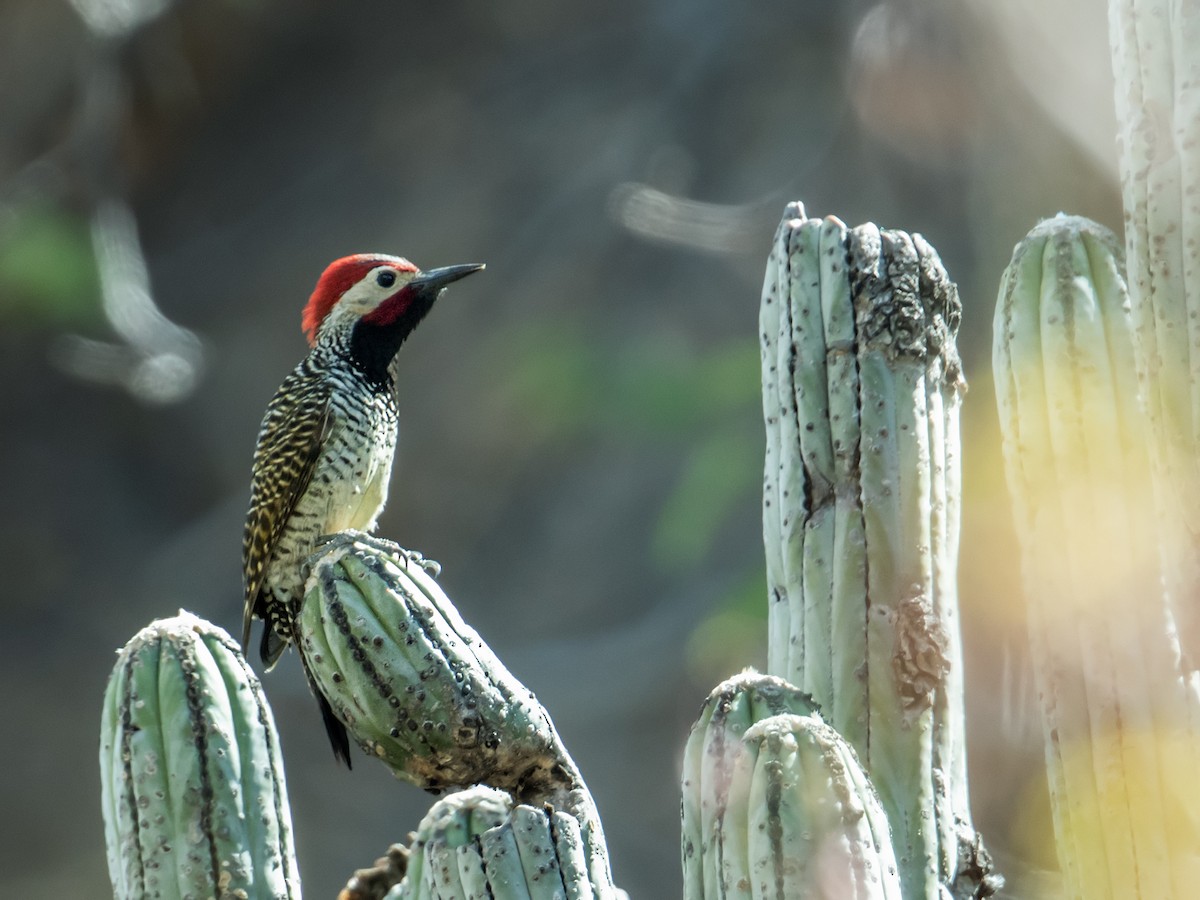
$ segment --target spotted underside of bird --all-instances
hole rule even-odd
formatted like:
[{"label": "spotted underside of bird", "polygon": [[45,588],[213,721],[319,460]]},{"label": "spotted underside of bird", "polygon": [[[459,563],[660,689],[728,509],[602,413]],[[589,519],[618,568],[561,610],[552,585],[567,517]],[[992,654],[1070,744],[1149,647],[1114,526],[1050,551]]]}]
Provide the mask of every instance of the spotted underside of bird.
[{"label": "spotted underside of bird", "polygon": [[[248,653],[253,620],[264,620],[259,654],[268,670],[273,666],[296,637],[294,621],[304,594],[303,563],[325,536],[346,530],[372,531],[386,501],[398,432],[397,405],[392,363],[401,345],[423,319],[447,285],[484,267],[478,264],[450,266],[422,272],[405,258],[376,254],[359,254],[334,261],[322,274],[301,316],[310,352],[285,379],[266,409],[254,456],[250,506],[243,535],[244,610],[242,644]],[[336,757],[350,765],[348,734],[305,666],[305,674],[317,700]]]}]

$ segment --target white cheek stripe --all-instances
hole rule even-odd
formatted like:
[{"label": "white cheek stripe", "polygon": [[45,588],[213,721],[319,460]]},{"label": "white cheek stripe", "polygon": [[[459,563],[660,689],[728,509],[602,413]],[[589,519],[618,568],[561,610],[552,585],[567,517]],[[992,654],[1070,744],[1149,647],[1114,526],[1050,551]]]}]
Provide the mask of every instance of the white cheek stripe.
[{"label": "white cheek stripe", "polygon": [[358,319],[374,309],[384,300],[393,295],[412,280],[417,272],[399,271],[395,270],[397,278],[391,286],[385,287],[378,284],[375,279],[381,269],[386,267],[381,266],[373,269],[362,279],[349,288],[337,302],[320,325],[318,334],[322,333],[348,317]]}]

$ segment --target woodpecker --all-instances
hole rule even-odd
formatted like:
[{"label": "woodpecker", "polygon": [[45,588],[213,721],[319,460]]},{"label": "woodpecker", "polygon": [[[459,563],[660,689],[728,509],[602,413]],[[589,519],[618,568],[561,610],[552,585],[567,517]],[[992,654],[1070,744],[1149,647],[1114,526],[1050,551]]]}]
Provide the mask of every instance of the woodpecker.
[{"label": "woodpecker", "polygon": [[[259,433],[253,463],[251,498],[243,535],[244,608],[242,646],[248,652],[253,619],[264,620],[260,649],[261,660],[269,671],[297,636],[293,626],[303,594],[302,564],[326,535],[349,529],[371,532],[385,504],[398,433],[397,401],[392,364],[399,349],[448,284],[485,268],[482,264],[455,265],[423,272],[403,257],[361,253],[336,260],[325,269],[303,311],[301,324],[311,350],[284,381],[268,405]],[[317,700],[335,756],[350,766],[348,735],[305,666],[305,674]]]}]

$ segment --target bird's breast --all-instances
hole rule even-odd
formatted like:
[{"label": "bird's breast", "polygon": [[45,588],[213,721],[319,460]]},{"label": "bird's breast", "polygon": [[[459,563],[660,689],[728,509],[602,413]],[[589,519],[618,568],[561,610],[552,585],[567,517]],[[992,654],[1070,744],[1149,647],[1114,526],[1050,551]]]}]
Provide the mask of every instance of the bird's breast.
[{"label": "bird's breast", "polygon": [[386,502],[397,438],[397,419],[394,402],[389,395],[379,393],[370,397],[369,402],[334,404],[330,434],[317,475],[327,483],[325,533],[329,534],[348,529],[371,531]]}]

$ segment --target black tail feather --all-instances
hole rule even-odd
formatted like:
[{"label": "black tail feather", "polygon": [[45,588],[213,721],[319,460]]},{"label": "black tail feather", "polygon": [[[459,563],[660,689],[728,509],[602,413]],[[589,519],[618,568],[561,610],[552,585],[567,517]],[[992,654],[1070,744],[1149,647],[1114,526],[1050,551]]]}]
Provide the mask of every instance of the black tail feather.
[{"label": "black tail feather", "polygon": [[[279,660],[283,653],[289,647],[289,642],[277,632],[272,624],[268,621],[264,621],[260,645],[260,658],[264,665],[265,672],[272,670]],[[248,622],[244,633],[248,638],[249,632],[249,624]]]},{"label": "black tail feather", "polygon": [[[344,725],[336,716],[331,705],[320,689],[309,669],[302,652],[300,654],[301,666],[311,692],[317,701],[325,728],[336,760],[345,764],[348,769],[352,769],[349,735]],[[277,636],[280,645],[274,649],[274,662],[290,644]],[[267,634],[274,631],[269,623],[265,623],[262,649],[265,657],[268,645]],[[292,638],[299,651],[300,636],[297,629]],[[292,625],[295,629],[295,619]]]},{"label": "black tail feather", "polygon": [[347,769],[353,769],[350,754],[350,744],[347,730],[341,721],[337,719],[330,704],[310,678],[309,683],[318,702],[326,731],[330,741],[335,758],[346,765]]},{"label": "black tail feather", "polygon": [[331,705],[320,689],[301,656],[302,667],[311,692],[317,700],[323,721],[335,758],[346,765],[347,769],[352,769],[350,754],[350,743],[347,731],[343,724],[336,716]]}]

